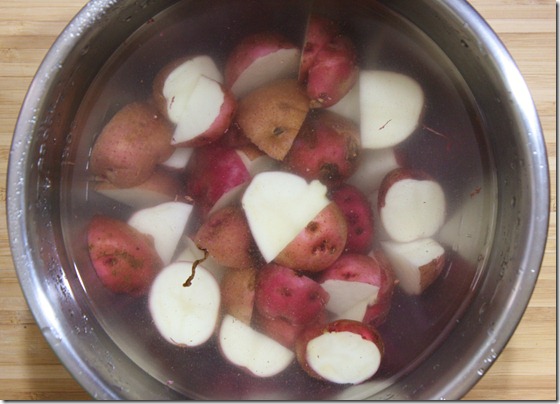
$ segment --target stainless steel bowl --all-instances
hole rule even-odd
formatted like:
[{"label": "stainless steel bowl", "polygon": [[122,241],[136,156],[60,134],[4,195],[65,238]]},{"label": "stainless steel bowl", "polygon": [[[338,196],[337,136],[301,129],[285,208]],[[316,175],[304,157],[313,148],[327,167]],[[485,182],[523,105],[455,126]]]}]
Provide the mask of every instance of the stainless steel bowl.
[{"label": "stainless steel bowl", "polygon": [[[165,374],[141,365],[146,358],[133,357],[108,329],[85,291],[73,259],[69,256],[63,226],[65,205],[62,178],[75,144],[75,118],[84,97],[100,70],[133,33],[157,15],[175,4],[178,0],[138,1],[92,0],[71,22],[54,44],[36,74],[22,108],[13,139],[8,172],[7,213],[13,259],[26,299],[45,337],[68,370],[95,399],[116,399],[209,398],[205,392],[217,390],[216,396],[224,398],[292,398],[289,388],[271,391],[262,386],[229,396],[226,390],[220,394],[218,382],[210,377],[193,377],[197,384],[188,394],[162,379]],[[545,147],[538,117],[527,87],[512,58],[492,30],[467,2],[388,0],[380,3],[406,20],[437,46],[459,72],[480,111],[480,124],[485,135],[481,142],[487,150],[487,183],[491,191],[486,197],[492,208],[482,220],[489,220],[488,233],[481,236],[482,249],[470,301],[460,311],[441,339],[409,372],[384,384],[368,383],[339,390],[324,398],[431,399],[456,399],[464,395],[480,378],[503,349],[523,315],[538,276],[546,240],[549,206],[549,181]],[[375,7],[373,1],[322,2],[321,6],[351,18],[352,10]],[[289,13],[296,20],[303,20],[312,2],[291,1],[282,3],[277,13]],[[221,2],[182,2],[198,10]],[[296,398],[317,398],[310,393],[300,392]],[[229,18],[223,13],[216,18]]]}]

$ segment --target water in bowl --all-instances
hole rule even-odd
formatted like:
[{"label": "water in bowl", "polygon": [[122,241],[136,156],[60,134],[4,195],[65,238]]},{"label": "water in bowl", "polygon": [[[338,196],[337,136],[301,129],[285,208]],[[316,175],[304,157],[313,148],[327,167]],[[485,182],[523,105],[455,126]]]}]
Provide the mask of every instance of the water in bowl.
[{"label": "water in bowl", "polygon": [[99,195],[92,189],[87,160],[94,140],[110,117],[128,102],[149,98],[153,77],[168,62],[186,55],[208,54],[222,67],[230,50],[244,35],[263,30],[277,30],[296,43],[301,43],[309,10],[304,2],[216,1],[210,2],[180,2],[150,19],[123,43],[99,73],[83,100],[76,116],[66,159],[72,163],[64,165],[62,198],[63,228],[68,251],[73,260],[79,282],[73,286],[84,290],[88,303],[109,336],[139,367],[162,383],[188,397],[218,399],[295,399],[364,398],[380,392],[400,376],[410,371],[429,354],[456,324],[475,290],[490,242],[493,223],[493,180],[490,174],[491,157],[485,143],[481,116],[467,86],[456,69],[439,48],[419,30],[381,5],[370,6],[359,2],[344,2],[344,7],[329,2],[319,11],[343,22],[343,28],[357,45],[361,68],[398,71],[415,78],[425,91],[425,114],[417,131],[397,148],[409,165],[427,171],[443,185],[448,203],[447,222],[437,237],[448,253],[446,268],[435,283],[420,297],[408,296],[397,287],[388,319],[379,329],[385,341],[386,355],[379,371],[372,380],[357,386],[341,386],[310,379],[296,363],[276,377],[262,379],[253,377],[223,360],[213,340],[198,348],[184,348],[168,344],[155,329],[147,309],[146,299],[112,294],[101,285],[89,261],[84,229],[92,215],[100,213],[124,219],[131,214],[131,208]]}]

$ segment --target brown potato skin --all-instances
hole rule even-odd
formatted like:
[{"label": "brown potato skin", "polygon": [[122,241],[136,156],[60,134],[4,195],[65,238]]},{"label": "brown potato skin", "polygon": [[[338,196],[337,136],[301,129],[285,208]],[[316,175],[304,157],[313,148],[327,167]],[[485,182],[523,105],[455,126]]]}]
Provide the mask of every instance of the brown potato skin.
[{"label": "brown potato skin", "polygon": [[234,270],[230,270],[226,271],[221,281],[220,286],[222,301],[222,308],[227,313],[249,325],[250,325],[253,317],[253,313],[256,282],[256,276],[257,270],[252,267],[247,267]]},{"label": "brown potato skin", "polygon": [[274,159],[281,160],[285,157],[300,129],[309,111],[309,100],[302,88],[295,79],[284,79],[272,82],[253,91],[239,101],[236,119],[237,123],[245,135],[260,149]]},{"label": "brown potato skin", "polygon": [[[150,192],[160,194],[162,200],[172,201],[181,199],[184,197],[183,184],[173,173],[160,167],[156,167],[152,175],[147,180],[140,184],[129,188],[120,188],[107,181],[100,181],[95,184],[95,191],[116,190],[121,190],[125,189],[136,190],[138,194]],[[145,207],[140,200],[136,206],[137,207]]]},{"label": "brown potato skin", "polygon": [[255,266],[257,248],[255,244],[244,212],[241,207],[235,206],[227,206],[211,214],[201,225],[193,239],[199,248],[206,249],[211,256],[220,264],[230,268],[243,268]]},{"label": "brown potato skin", "polygon": [[89,255],[94,268],[103,285],[113,292],[119,294],[123,293],[136,297],[145,295],[157,273],[162,269],[163,264],[154,246],[152,238],[138,231],[124,222],[114,218],[99,215],[93,217],[88,226],[87,238]]},{"label": "brown potato skin", "polygon": [[167,120],[149,102],[133,102],[120,109],[104,127],[94,144],[90,160],[90,168],[92,173],[105,179],[118,187],[126,188],[138,185],[147,180],[153,173],[157,164],[163,162],[172,155],[174,149],[171,145],[172,129]]},{"label": "brown potato skin", "polygon": [[344,215],[338,206],[334,202],[330,202],[296,237],[296,238],[281,251],[273,261],[278,264],[301,271],[319,272],[327,268],[338,259],[341,254],[343,253],[347,238],[347,223]]}]

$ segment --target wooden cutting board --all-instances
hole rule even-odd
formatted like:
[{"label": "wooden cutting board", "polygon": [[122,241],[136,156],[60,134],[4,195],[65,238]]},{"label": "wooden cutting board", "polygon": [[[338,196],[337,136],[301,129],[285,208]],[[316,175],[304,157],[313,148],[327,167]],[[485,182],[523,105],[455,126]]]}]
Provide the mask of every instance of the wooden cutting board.
[{"label": "wooden cutting board", "polygon": [[[556,16],[555,3],[551,0],[471,0],[473,5],[497,32],[516,60],[531,90],[540,115],[548,151],[552,191],[549,238],[539,278],[531,301],[519,326],[503,352],[474,388],[465,398],[470,400],[521,399],[555,400],[557,396],[556,387],[556,84]],[[90,398],[60,363],[44,339],[28,309],[20,289],[11,259],[5,217],[5,203],[0,205],[0,399],[78,400]],[[0,0],[0,177],[5,178],[11,138],[20,106],[30,82],[40,62],[58,34],[85,3],[85,0]],[[5,179],[0,181],[0,198],[5,201]]]}]

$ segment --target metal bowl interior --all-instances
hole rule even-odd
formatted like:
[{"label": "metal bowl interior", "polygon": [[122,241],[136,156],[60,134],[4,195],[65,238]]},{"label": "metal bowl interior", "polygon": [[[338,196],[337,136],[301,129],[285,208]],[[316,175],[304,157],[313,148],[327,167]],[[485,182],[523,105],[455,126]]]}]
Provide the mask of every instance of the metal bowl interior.
[{"label": "metal bowl interior", "polygon": [[[326,393],[319,398],[432,399],[459,399],[478,381],[507,343],[523,314],[535,285],[544,251],[548,223],[549,183],[545,147],[538,117],[526,84],[507,50],[480,16],[465,2],[442,2],[393,0],[379,2],[435,44],[458,71],[478,109],[477,121],[485,135],[479,142],[487,153],[484,175],[485,199],[480,207],[489,223],[479,237],[480,259],[474,264],[478,273],[470,284],[469,299],[434,347],[406,372],[393,379],[347,387]],[[166,375],[157,365],[149,368],[143,365],[147,358],[135,357],[134,341],[123,341],[127,334],[116,335],[88,296],[74,259],[66,250],[69,242],[63,223],[73,219],[65,216],[67,205],[63,179],[74,155],[80,121],[76,119],[84,97],[108,61],[150,21],[177,6],[175,0],[147,1],[122,1],[92,0],[71,22],[55,43],[42,64],[29,90],[16,127],[9,162],[7,203],[8,221],[13,258],[20,282],[29,305],[48,342],[70,372],[94,398],[111,399],[213,398],[206,392],[216,390],[216,381],[202,373],[193,377],[202,388],[182,391],[166,381]],[[329,11],[355,22],[357,32],[367,29],[368,19],[356,17],[356,10],[375,8],[369,1],[329,2],[321,3]],[[313,2],[287,1],[273,15],[284,15],[289,10],[294,33],[302,26]],[[251,390],[250,386],[236,398],[293,398],[290,391],[268,390],[265,383]],[[227,21],[231,14],[219,13],[218,0],[212,10],[217,21]],[[206,7],[183,1],[191,13]],[[233,398],[227,388],[216,397]],[[294,398],[313,399],[318,397],[303,394]],[[249,15],[240,11],[235,17],[241,20]]]}]

